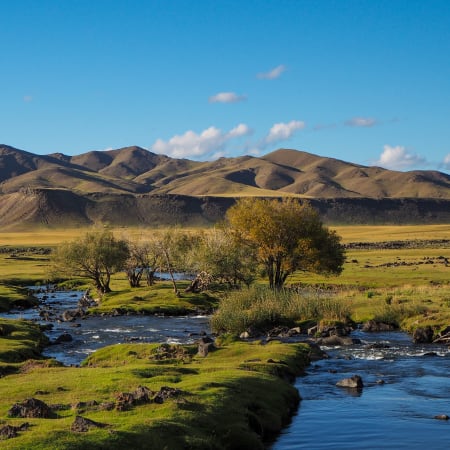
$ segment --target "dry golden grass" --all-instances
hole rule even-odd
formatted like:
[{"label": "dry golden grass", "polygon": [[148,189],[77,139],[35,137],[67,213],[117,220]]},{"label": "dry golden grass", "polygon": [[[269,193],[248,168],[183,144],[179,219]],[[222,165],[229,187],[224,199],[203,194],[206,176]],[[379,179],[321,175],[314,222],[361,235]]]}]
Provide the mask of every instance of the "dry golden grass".
[{"label": "dry golden grass", "polygon": [[355,242],[378,242],[400,240],[404,241],[409,240],[423,240],[446,239],[450,239],[450,224],[438,224],[436,225],[398,225],[376,226],[368,225],[346,226],[337,226],[329,227],[335,230],[341,236],[344,243]]},{"label": "dry golden grass", "polygon": [[[417,225],[395,226],[367,226],[363,225],[353,226],[341,226],[329,227],[335,230],[341,236],[344,243],[355,242],[377,242],[399,240],[421,240],[450,239],[450,224],[443,224],[441,225]],[[74,239],[95,227],[80,227],[78,228],[50,229],[43,228],[17,232],[17,231],[0,232],[0,246],[52,246],[65,241]],[[152,229],[147,227],[116,227],[112,229],[119,236],[121,235],[135,237],[140,237],[152,232]]]}]

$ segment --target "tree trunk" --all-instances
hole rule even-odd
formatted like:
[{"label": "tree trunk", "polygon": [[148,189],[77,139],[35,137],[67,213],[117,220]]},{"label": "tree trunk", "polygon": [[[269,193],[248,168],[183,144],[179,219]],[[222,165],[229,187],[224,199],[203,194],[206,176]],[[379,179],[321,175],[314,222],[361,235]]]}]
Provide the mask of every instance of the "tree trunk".
[{"label": "tree trunk", "polygon": [[266,263],[266,267],[269,280],[269,287],[273,289],[274,287],[274,274],[273,259],[271,258],[270,257]]}]

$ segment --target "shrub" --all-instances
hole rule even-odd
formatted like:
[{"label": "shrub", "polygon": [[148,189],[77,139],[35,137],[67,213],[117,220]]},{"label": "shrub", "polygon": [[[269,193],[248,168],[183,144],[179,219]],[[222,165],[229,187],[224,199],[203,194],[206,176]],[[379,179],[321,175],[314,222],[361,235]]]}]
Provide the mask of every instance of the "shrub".
[{"label": "shrub", "polygon": [[250,328],[254,328],[264,331],[278,325],[292,325],[297,321],[314,320],[318,321],[322,319],[344,321],[349,317],[349,310],[346,304],[338,300],[329,293],[325,294],[312,290],[308,291],[296,292],[289,290],[275,290],[265,287],[251,287],[251,288],[233,292],[223,298],[218,309],[211,319],[211,327],[214,332],[228,332],[238,334]]}]

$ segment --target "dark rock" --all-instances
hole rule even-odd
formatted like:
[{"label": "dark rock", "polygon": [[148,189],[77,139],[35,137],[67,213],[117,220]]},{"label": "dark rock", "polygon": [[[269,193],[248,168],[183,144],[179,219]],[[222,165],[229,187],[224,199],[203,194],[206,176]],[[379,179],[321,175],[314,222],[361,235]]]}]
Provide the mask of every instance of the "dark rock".
[{"label": "dark rock", "polygon": [[70,342],[74,339],[73,338],[69,333],[65,332],[56,338],[54,342],[53,340],[53,344],[58,344],[66,342]]},{"label": "dark rock", "polygon": [[359,375],[353,375],[352,377],[343,379],[337,382],[336,385],[337,386],[341,387],[350,388],[360,389],[364,387],[362,379]]},{"label": "dark rock", "polygon": [[74,404],[71,405],[71,408],[75,410],[79,410],[89,408],[96,408],[94,407],[98,406],[98,402],[95,400],[89,400],[91,401],[83,402],[78,402]]},{"label": "dark rock", "polygon": [[433,340],[434,331],[433,330],[430,326],[425,326],[427,327],[420,327],[413,331],[413,341],[415,344],[422,343],[431,343]]},{"label": "dark rock", "polygon": [[343,325],[344,324],[340,324],[338,325],[328,326],[323,328],[319,330],[322,337],[341,336],[346,336],[351,332],[350,328]]},{"label": "dark rock", "polygon": [[135,400],[134,398],[134,394],[130,393],[121,392],[116,395],[116,402],[115,406],[118,411],[124,411],[130,409],[133,405]]},{"label": "dark rock", "polygon": [[155,393],[152,391],[144,386],[138,386],[133,395],[136,402],[141,402],[143,403],[150,402],[151,398],[151,396]]},{"label": "dark rock", "polygon": [[380,322],[377,322],[373,320],[369,320],[363,324],[362,331],[367,332],[371,332],[390,331],[395,330],[396,327],[392,324]]},{"label": "dark rock", "polygon": [[115,403],[113,402],[104,402],[99,405],[99,410],[106,411],[110,411],[114,409],[115,407]]},{"label": "dark rock", "polygon": [[3,439],[9,439],[17,437],[18,433],[17,427],[9,425],[6,425],[0,428],[0,438]]},{"label": "dark rock", "polygon": [[337,335],[333,336],[325,337],[317,339],[317,343],[318,345],[322,345],[331,346],[329,345],[338,346],[347,346],[356,344],[360,344],[362,342],[358,339],[356,339],[344,336],[338,336]]},{"label": "dark rock", "polygon": [[272,329],[267,333],[267,337],[288,337],[289,335],[289,328],[284,326],[279,326]]},{"label": "dark rock", "polygon": [[179,396],[182,392],[182,391],[176,388],[169,387],[165,386],[164,386],[162,387],[161,387],[159,392],[157,393],[153,399],[154,402],[160,404],[164,403],[165,400]]},{"label": "dark rock", "polygon": [[18,432],[21,431],[26,431],[29,427],[29,423],[24,423],[19,426],[6,425],[2,427],[0,427],[0,440],[4,440],[14,438],[18,436]]},{"label": "dark rock", "polygon": [[85,418],[81,416],[76,416],[75,420],[72,424],[71,427],[71,431],[76,432],[85,432],[89,431],[90,428],[103,428],[107,426],[108,425],[104,424]]},{"label": "dark rock", "polygon": [[33,398],[24,400],[22,403],[14,404],[8,412],[9,417],[34,418],[51,418],[55,417],[55,415],[48,405],[40,400]]}]

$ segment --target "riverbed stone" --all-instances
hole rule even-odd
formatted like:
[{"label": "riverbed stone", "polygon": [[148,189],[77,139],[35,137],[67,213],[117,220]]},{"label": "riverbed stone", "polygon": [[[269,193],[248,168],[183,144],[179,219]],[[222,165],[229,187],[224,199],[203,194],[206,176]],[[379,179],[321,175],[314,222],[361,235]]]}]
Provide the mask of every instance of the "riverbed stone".
[{"label": "riverbed stone", "polygon": [[74,339],[73,338],[69,333],[65,332],[64,333],[57,337],[53,343],[54,344],[58,344],[66,342],[70,342]]},{"label": "riverbed stone", "polygon": [[373,320],[369,320],[363,324],[362,331],[367,332],[372,332],[391,331],[397,328],[393,325],[388,323],[380,322]]},{"label": "riverbed stone", "polygon": [[413,331],[413,341],[415,344],[422,343],[431,343],[433,340],[434,332],[430,325],[425,327],[420,327]]},{"label": "riverbed stone", "polygon": [[354,375],[351,377],[342,379],[336,383],[336,386],[348,388],[362,389],[364,386],[362,378],[358,375]]},{"label": "riverbed stone", "polygon": [[360,339],[347,337],[348,336],[339,336],[335,335],[333,336],[318,338],[316,341],[318,345],[333,346],[346,346],[358,344],[362,344],[361,343]]},{"label": "riverbed stone", "polygon": [[433,417],[438,420],[442,420],[446,421],[450,419],[450,417],[448,415],[444,414],[439,414],[441,415],[437,415]]}]

